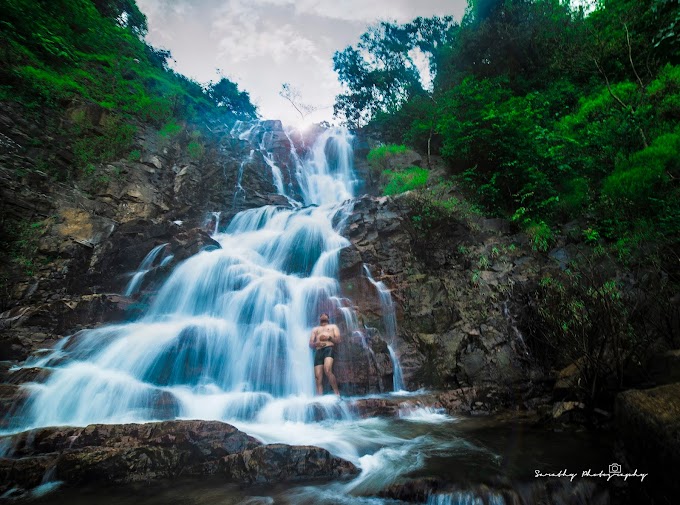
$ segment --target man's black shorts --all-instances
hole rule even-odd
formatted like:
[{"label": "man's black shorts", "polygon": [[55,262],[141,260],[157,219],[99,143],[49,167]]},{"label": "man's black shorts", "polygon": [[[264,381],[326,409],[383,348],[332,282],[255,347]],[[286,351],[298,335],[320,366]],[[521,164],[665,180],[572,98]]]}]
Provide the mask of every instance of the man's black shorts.
[{"label": "man's black shorts", "polygon": [[324,364],[324,360],[328,357],[330,358],[334,358],[334,346],[328,346],[323,348],[315,350],[314,361],[314,366],[320,366]]}]

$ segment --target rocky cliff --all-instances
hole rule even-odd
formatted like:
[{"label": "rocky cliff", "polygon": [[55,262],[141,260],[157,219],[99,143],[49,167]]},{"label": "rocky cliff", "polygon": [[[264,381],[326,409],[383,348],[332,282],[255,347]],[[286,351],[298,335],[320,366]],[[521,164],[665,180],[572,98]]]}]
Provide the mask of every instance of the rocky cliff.
[{"label": "rocky cliff", "polygon": [[[271,174],[262,157],[252,154],[252,143],[229,134],[232,126],[209,121],[199,125],[184,125],[180,131],[168,136],[148,126],[140,128],[135,140],[135,155],[98,168],[96,178],[83,177],[67,184],[57,181],[38,166],[36,160],[46,160],[57,165],[69,165],[71,149],[68,138],[54,138],[44,133],[39,124],[25,118],[19,109],[4,104],[0,112],[0,132],[5,149],[0,159],[0,209],[7,253],[0,269],[2,283],[0,360],[23,360],[35,349],[49,345],[61,336],[80,328],[127,317],[133,300],[120,297],[136,268],[151,249],[161,244],[168,244],[164,256],[173,258],[145,279],[147,283],[160,280],[174,265],[208,245],[215,245],[207,233],[214,230],[215,219],[211,212],[221,212],[223,224],[238,210],[262,205],[287,203],[278,194],[271,180]],[[106,112],[96,106],[75,103],[60,120],[67,123],[77,113],[90,114],[95,125],[105,120]],[[260,125],[259,137],[282,132],[280,121]],[[279,140],[272,148],[276,154],[289,153],[290,143],[284,147]],[[238,199],[233,198],[238,179],[242,189]],[[193,142],[201,147],[198,154],[187,147]]]},{"label": "rocky cliff", "polygon": [[367,326],[378,328],[384,334],[383,309],[378,302],[375,286],[368,279],[365,268],[390,289],[395,303],[398,329],[396,343],[409,389],[422,387],[457,388],[477,388],[473,395],[492,405],[498,405],[497,394],[518,403],[540,392],[542,377],[530,353],[519,326],[524,311],[523,296],[534,287],[541,274],[555,266],[553,262],[530,250],[526,236],[517,232],[505,221],[455,213],[425,230],[414,218],[422,210],[417,199],[407,194],[394,198],[364,197],[357,202],[347,230],[352,245],[341,252],[341,276],[343,291],[356,302]]}]

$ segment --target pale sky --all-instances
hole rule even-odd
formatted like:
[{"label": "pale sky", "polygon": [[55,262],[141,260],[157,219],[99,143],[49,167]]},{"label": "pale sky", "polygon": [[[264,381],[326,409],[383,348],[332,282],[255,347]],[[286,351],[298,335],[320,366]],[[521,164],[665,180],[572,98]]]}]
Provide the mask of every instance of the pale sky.
[{"label": "pale sky", "polygon": [[282,83],[288,82],[301,91],[302,101],[319,109],[307,118],[314,121],[331,120],[334,97],[342,90],[332,67],[332,56],[335,51],[357,43],[360,35],[372,24],[381,20],[405,23],[419,16],[425,17],[451,15],[461,20],[467,0],[171,0],[136,0],[140,8],[147,16],[149,28],[147,41],[155,47],[170,50],[175,61],[174,68],[179,72],[202,83],[218,79],[217,69],[248,92],[264,119],[279,119],[289,123],[299,122],[300,118],[291,105],[278,95]]}]

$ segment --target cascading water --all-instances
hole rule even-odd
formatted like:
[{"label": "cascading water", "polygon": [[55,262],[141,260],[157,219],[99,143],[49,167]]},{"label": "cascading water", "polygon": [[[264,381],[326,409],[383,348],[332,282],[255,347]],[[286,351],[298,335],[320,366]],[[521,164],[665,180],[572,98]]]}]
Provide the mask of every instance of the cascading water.
[{"label": "cascading water", "polygon": [[388,341],[388,351],[392,362],[393,370],[393,391],[403,391],[404,389],[402,368],[393,346],[396,335],[397,326],[396,323],[396,312],[390,291],[382,281],[375,281],[371,274],[367,265],[364,265],[364,271],[368,279],[378,292],[383,314],[383,323]]},{"label": "cascading water", "polygon": [[[320,134],[306,157],[292,156],[296,189],[285,183],[265,140],[255,142],[280,192],[291,202],[290,208],[267,206],[240,212],[222,232],[216,215],[214,238],[222,247],[204,251],[177,265],[142,318],[127,324],[110,325],[80,332],[60,341],[50,354],[36,357],[23,366],[50,368],[48,382],[28,385],[30,396],[21,414],[15,416],[10,432],[50,425],[139,422],[172,418],[224,420],[267,443],[317,445],[357,464],[363,472],[351,482],[285,489],[282,503],[320,504],[395,503],[386,499],[360,497],[375,494],[407,473],[422,471],[431,457],[449,472],[463,461],[476,476],[481,468],[492,474],[499,468],[499,457],[483,445],[469,442],[453,430],[454,419],[436,410],[401,402],[397,419],[374,418],[358,419],[352,415],[351,401],[340,401],[333,396],[313,396],[313,362],[307,341],[320,311],[339,313],[349,334],[367,343],[351,302],[341,296],[337,276],[339,251],[349,243],[339,232],[351,209],[357,182],[352,166],[351,135],[337,128]],[[376,281],[365,271],[377,289],[382,303],[388,340],[397,333],[393,302],[386,286]],[[254,143],[260,124],[238,123],[232,130],[232,137]],[[428,504],[465,503],[456,494],[432,495]],[[157,262],[162,245],[151,251],[139,269],[140,273]],[[394,390],[402,389],[397,358],[389,348],[395,367]],[[172,256],[160,259],[161,266],[172,260]],[[495,445],[508,446],[504,440]]]},{"label": "cascading water", "polygon": [[[141,285],[143,279],[150,269],[158,256],[168,244],[164,243],[153,248],[142,261],[126,287],[124,293],[125,296],[131,296],[136,293]],[[167,258],[163,258],[163,261]]]},{"label": "cascading water", "polygon": [[[345,130],[329,130],[320,135],[299,181],[305,199],[294,209],[269,206],[243,211],[234,217],[223,234],[218,232],[219,214],[215,214],[215,238],[222,248],[202,252],[179,265],[161,288],[145,316],[135,322],[85,331],[71,337],[45,365],[55,367],[46,384],[32,386],[28,417],[30,426],[140,421],[171,417],[272,422],[318,419],[320,407],[327,417],[349,417],[347,409],[313,399],[313,369],[307,340],[320,311],[328,311],[339,300],[337,274],[338,252],[349,243],[337,230],[350,210],[355,180],[351,164],[351,137]],[[142,276],[163,248],[162,244],[149,253],[138,270]]]},{"label": "cascading water", "polygon": [[241,161],[237,175],[236,183],[232,203],[232,210],[236,208],[240,199],[243,199],[245,196],[245,190],[242,185],[243,172],[245,167],[248,163],[252,162],[255,151],[253,148],[245,159]]}]

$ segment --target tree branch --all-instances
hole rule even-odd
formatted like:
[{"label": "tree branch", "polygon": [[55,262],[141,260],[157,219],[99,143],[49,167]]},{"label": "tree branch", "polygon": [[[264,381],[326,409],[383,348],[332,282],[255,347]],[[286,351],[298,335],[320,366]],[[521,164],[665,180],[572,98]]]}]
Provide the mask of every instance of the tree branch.
[{"label": "tree branch", "polygon": [[599,63],[595,57],[593,57],[593,60],[598,69],[603,76],[604,77],[609,94],[618,102],[623,109],[629,108],[613,91],[607,75],[601,67]]},{"label": "tree branch", "polygon": [[641,89],[645,88],[644,87],[643,83],[635,67],[632,57],[632,48],[631,44],[629,31],[627,27],[626,23],[622,23],[626,32],[626,37],[628,48],[628,54],[630,63],[633,71],[636,77]]}]

